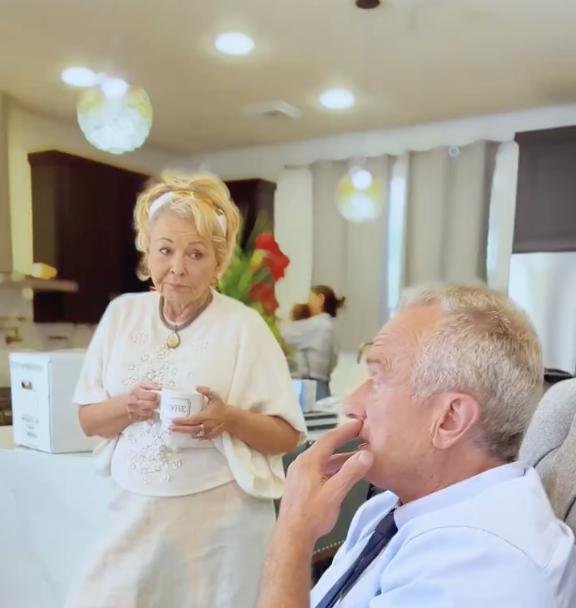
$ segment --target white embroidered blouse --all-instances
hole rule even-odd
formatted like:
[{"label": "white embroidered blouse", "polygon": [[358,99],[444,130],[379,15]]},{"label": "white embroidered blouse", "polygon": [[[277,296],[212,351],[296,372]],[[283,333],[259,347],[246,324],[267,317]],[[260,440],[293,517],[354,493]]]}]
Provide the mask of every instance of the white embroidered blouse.
[{"label": "white embroidered blouse", "polygon": [[[193,392],[198,385],[205,385],[218,393],[228,404],[269,415],[279,416],[304,434],[305,423],[292,387],[285,357],[262,318],[254,311],[232,299],[215,292],[212,303],[191,325],[180,332],[181,344],[176,350],[166,347],[166,339],[170,331],[161,322],[158,311],[160,297],[155,293],[125,294],[112,301],[103,316],[91,341],[74,396],[74,402],[81,405],[99,402],[129,391],[136,383],[152,379],[164,387]],[[235,479],[245,492],[258,497],[275,498],[281,495],[284,477],[282,457],[263,455],[228,433],[212,441],[202,441],[163,429],[156,416],[153,420],[131,424],[120,434],[112,460],[112,476],[119,485],[128,491],[151,496],[176,496],[200,492]]]}]

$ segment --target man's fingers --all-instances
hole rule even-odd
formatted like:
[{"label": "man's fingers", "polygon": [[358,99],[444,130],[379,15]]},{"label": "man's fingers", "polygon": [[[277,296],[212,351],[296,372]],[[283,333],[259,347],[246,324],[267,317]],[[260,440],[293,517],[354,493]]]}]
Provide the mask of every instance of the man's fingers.
[{"label": "man's fingers", "polygon": [[353,456],[347,459],[339,471],[327,480],[324,487],[337,502],[341,502],[353,486],[359,481],[365,477],[373,463],[373,455],[369,452],[365,450],[361,450]]},{"label": "man's fingers", "polygon": [[347,442],[357,437],[362,425],[362,421],[358,420],[354,420],[341,425],[327,433],[310,447],[307,452],[310,456],[319,458],[321,462],[326,462],[336,449]]},{"label": "man's fingers", "polygon": [[324,469],[324,475],[329,477],[333,475],[339,471],[345,462],[357,452],[351,451],[352,452],[338,453],[333,455],[329,459]]}]

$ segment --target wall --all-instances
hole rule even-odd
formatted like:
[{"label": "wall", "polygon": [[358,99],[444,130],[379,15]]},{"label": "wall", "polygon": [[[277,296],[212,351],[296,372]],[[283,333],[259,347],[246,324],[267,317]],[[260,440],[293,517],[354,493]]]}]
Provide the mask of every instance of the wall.
[{"label": "wall", "polygon": [[315,161],[344,159],[355,156],[377,156],[383,154],[398,155],[407,150],[424,150],[445,145],[464,145],[479,139],[487,139],[504,142],[513,139],[516,132],[572,125],[576,125],[576,104],[464,118],[398,128],[358,133],[346,133],[329,137],[195,155],[184,160],[186,166],[193,167],[203,165],[226,178],[263,177],[275,181],[284,167],[307,165]]}]

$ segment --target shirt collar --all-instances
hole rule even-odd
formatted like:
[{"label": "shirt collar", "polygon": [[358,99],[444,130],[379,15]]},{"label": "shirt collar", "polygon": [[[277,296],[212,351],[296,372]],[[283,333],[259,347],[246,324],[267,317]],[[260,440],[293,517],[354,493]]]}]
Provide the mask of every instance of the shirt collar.
[{"label": "shirt collar", "polygon": [[467,499],[498,483],[523,476],[527,468],[517,461],[490,469],[470,478],[454,484],[421,498],[397,507],[394,516],[397,527],[400,528],[414,518],[437,510]]}]

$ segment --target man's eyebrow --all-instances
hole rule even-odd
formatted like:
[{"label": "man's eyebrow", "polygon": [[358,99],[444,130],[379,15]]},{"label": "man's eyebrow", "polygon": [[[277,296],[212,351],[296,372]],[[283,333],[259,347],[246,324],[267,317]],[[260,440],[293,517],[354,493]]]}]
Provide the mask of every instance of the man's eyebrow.
[{"label": "man's eyebrow", "polygon": [[358,363],[360,363],[364,354],[369,347],[373,345],[373,341],[368,341],[360,344],[359,348],[358,346],[356,361]]},{"label": "man's eyebrow", "polygon": [[366,360],[367,365],[372,366],[376,366],[380,368],[384,371],[390,370],[392,366],[390,358],[384,357],[377,357],[369,355]]}]

